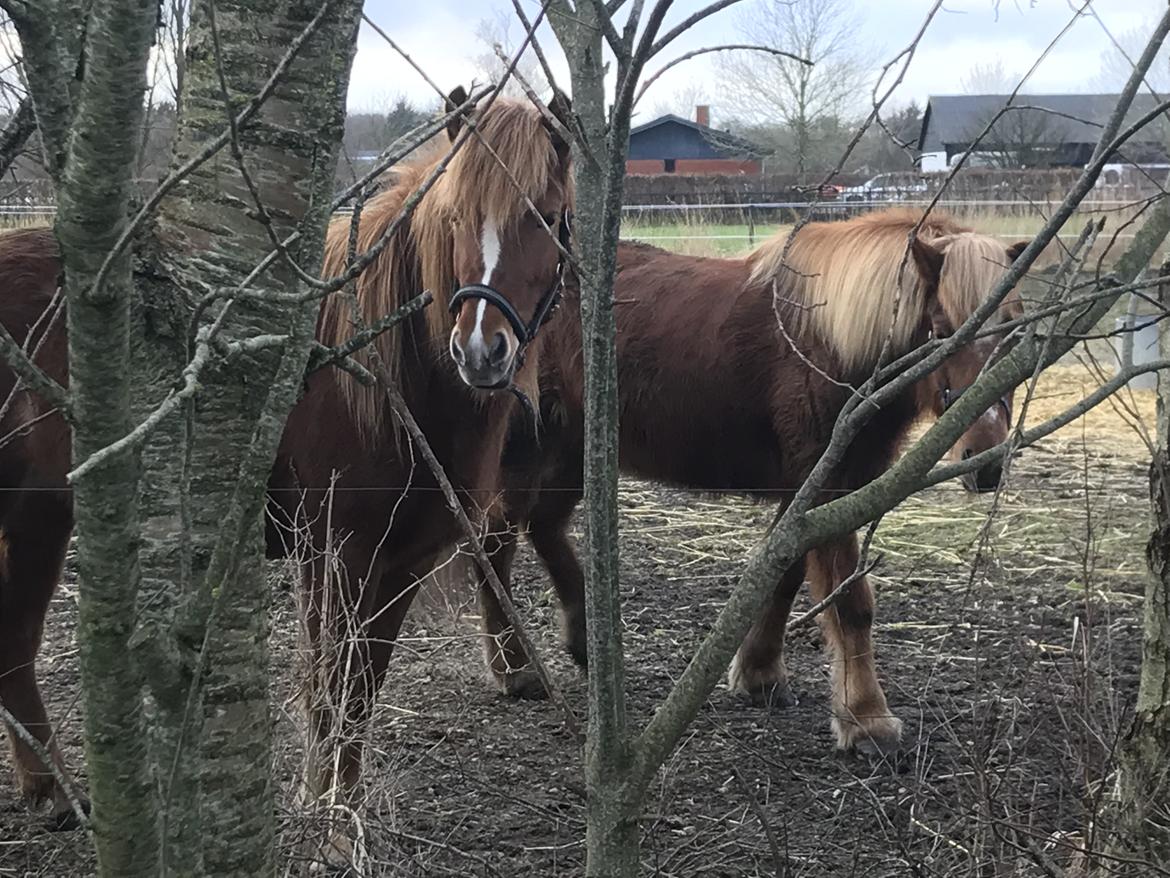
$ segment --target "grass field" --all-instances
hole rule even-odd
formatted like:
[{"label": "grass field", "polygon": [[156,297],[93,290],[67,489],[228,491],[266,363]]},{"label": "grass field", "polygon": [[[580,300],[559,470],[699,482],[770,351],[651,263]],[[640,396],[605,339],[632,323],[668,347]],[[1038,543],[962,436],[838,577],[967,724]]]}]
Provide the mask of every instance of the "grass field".
[{"label": "grass field", "polygon": [[[793,226],[776,223],[738,224],[709,222],[700,214],[688,214],[682,221],[670,223],[653,223],[632,219],[622,223],[623,238],[648,242],[673,251],[699,256],[741,256],[772,235],[790,230]],[[957,221],[982,233],[1001,237],[1007,242],[1026,239],[1036,234],[1047,217],[1038,210],[1027,214],[1011,214],[984,208],[977,208],[967,211],[947,211]],[[1073,216],[1062,231],[1062,241],[1074,238],[1082,232],[1086,222],[1105,216],[1107,225],[1100,241],[1105,242],[1115,231],[1120,237],[1112,249],[1124,246],[1134,227],[1125,225],[1131,217],[1128,212],[1086,210]],[[1096,250],[1104,250],[1104,243],[1098,243]]]}]

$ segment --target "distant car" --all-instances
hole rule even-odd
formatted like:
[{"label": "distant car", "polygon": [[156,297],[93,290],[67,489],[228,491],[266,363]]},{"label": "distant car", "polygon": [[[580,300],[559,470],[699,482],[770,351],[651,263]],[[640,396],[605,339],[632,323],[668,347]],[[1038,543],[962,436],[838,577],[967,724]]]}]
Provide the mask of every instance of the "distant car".
[{"label": "distant car", "polygon": [[925,197],[929,191],[926,181],[920,178],[911,179],[905,174],[896,172],[877,175],[863,184],[843,188],[840,193],[845,201],[899,201]]}]

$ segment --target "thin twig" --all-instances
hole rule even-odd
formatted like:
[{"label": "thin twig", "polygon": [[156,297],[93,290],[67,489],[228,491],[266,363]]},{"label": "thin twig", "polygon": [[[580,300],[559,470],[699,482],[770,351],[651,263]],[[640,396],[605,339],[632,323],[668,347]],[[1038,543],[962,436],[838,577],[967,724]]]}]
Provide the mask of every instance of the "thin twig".
[{"label": "thin twig", "polygon": [[580,723],[537,651],[507,590],[502,583],[482,545],[477,529],[473,525],[440,463],[401,394],[390,383],[383,367],[378,370],[392,411],[400,418],[410,437],[431,470],[441,489],[448,506],[458,523],[485,578],[497,599],[532,666],[551,700],[562,712],[566,726],[573,735],[580,737]]},{"label": "thin twig", "polygon": [[703,54],[734,50],[745,50],[762,52],[781,57],[813,67],[813,62],[796,54],[783,50],[759,44],[722,44],[697,49],[685,53],[667,63],[644,80],[633,99],[633,105],[636,105],[651,85],[670,69],[690,59]]},{"label": "thin twig", "polygon": [[0,721],[28,746],[52,774],[55,781],[64,793],[81,826],[88,830],[90,826],[88,816],[80,803],[80,799],[71,781],[65,775],[50,753],[32,733],[11,714],[4,706],[0,703]]},{"label": "thin twig", "polygon": [[882,562],[882,556],[878,555],[871,563],[866,560],[875,534],[881,520],[880,516],[870,524],[860,550],[858,562],[854,571],[850,574],[828,595],[799,617],[786,626],[786,631],[794,631],[807,626],[826,610],[840,602],[847,594],[855,583],[873,571]]}]

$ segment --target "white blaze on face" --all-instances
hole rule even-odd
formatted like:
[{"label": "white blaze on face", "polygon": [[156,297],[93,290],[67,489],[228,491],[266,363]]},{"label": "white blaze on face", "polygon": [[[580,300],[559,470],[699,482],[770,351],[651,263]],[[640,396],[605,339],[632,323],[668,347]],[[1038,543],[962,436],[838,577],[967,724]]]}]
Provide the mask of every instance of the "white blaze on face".
[{"label": "white blaze on face", "polygon": [[[490,286],[492,276],[499,260],[501,247],[498,231],[495,222],[490,218],[485,218],[481,236],[481,250],[483,262],[483,276],[481,282],[484,286]],[[486,350],[486,345],[483,333],[482,323],[487,304],[486,300],[480,299],[477,303],[475,324],[469,342],[469,347],[478,347],[482,350]]]}]

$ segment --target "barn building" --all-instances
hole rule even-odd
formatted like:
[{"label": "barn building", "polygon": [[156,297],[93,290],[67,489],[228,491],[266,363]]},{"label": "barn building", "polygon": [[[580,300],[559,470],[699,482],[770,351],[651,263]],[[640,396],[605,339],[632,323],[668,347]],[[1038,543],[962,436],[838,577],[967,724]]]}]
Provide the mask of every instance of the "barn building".
[{"label": "barn building", "polygon": [[[1089,161],[1103,125],[1116,107],[1119,96],[1115,94],[1070,94],[1036,95],[1017,95],[1013,102],[1025,108],[1008,112],[998,119],[990,133],[972,155],[973,163],[1006,167],[1082,167]],[[1010,95],[942,95],[929,98],[923,117],[918,146],[921,170],[925,172],[946,170],[957,156],[963,154],[1010,99]],[[1154,124],[1123,150],[1125,161],[1148,166],[1167,163],[1164,127]],[[1156,104],[1154,95],[1137,95],[1130,110],[1128,122],[1150,111]]]},{"label": "barn building", "polygon": [[699,104],[693,121],[670,113],[633,128],[630,133],[627,174],[757,174],[761,172],[761,159],[766,151],[743,139],[711,127],[709,106]]}]

